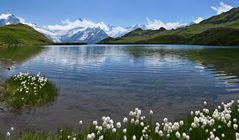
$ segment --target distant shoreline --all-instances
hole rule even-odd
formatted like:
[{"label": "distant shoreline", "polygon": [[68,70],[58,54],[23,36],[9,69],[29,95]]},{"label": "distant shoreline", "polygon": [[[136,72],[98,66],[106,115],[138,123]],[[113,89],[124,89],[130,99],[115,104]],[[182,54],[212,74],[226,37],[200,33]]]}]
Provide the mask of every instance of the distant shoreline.
[{"label": "distant shoreline", "polygon": [[53,45],[87,45],[87,43],[53,43]]}]

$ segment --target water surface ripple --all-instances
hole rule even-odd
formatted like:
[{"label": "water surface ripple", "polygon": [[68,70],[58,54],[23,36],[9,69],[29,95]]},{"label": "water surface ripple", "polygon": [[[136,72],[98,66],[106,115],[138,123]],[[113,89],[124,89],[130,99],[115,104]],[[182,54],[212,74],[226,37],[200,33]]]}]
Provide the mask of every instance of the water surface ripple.
[{"label": "water surface ripple", "polygon": [[167,116],[172,119],[184,116],[190,110],[199,108],[205,99],[213,104],[235,98],[238,98],[239,89],[238,80],[235,76],[226,74],[222,71],[217,70],[212,67],[208,67],[198,62],[189,59],[177,53],[165,53],[166,50],[184,51],[190,49],[204,49],[204,46],[145,46],[91,45],[85,46],[48,46],[39,54],[20,64],[15,64],[14,69],[10,71],[3,69],[4,64],[0,63],[1,68],[0,75],[5,79],[14,74],[21,72],[37,73],[40,72],[54,82],[59,89],[59,95],[55,102],[36,108],[27,110],[21,113],[0,112],[0,128],[8,129],[10,126],[14,126],[18,129],[55,130],[56,127],[76,126],[79,120],[87,121],[96,119],[100,119],[104,115],[109,115],[116,119],[120,119],[127,114],[133,108],[138,107],[146,111],[152,108],[155,112],[155,118],[159,119]]}]

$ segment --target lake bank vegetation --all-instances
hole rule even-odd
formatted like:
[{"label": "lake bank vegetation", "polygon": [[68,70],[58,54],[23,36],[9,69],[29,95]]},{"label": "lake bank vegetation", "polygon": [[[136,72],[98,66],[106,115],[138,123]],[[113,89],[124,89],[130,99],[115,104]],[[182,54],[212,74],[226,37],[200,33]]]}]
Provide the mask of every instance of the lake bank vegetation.
[{"label": "lake bank vegetation", "polygon": [[[19,134],[17,139],[26,140],[83,140],[148,140],[167,140],[165,139],[174,140],[206,140],[235,139],[239,139],[238,124],[239,126],[239,100],[237,101],[232,100],[228,103],[223,103],[215,108],[209,107],[206,101],[203,102],[204,106],[201,110],[191,111],[189,115],[184,119],[179,120],[174,122],[169,120],[165,118],[161,121],[154,121],[152,118],[155,113],[151,110],[145,116],[139,108],[135,108],[135,110],[129,112],[129,116],[122,118],[122,121],[116,122],[108,116],[103,116],[100,121],[94,120],[90,126],[86,128],[83,127],[84,122],[80,120],[78,123],[78,130],[66,129],[60,129],[55,133],[48,133],[50,134],[43,133],[23,132]],[[11,139],[15,139],[12,135],[14,128],[13,126],[6,134],[6,138]]]},{"label": "lake bank vegetation", "polygon": [[9,79],[5,81],[2,85],[0,98],[1,102],[3,108],[7,107],[11,110],[15,110],[18,111],[27,107],[31,107],[36,106],[47,103],[54,100],[57,95],[57,90],[55,86],[46,78],[38,74],[35,76],[31,75],[28,73],[20,73],[17,75],[13,76]]}]

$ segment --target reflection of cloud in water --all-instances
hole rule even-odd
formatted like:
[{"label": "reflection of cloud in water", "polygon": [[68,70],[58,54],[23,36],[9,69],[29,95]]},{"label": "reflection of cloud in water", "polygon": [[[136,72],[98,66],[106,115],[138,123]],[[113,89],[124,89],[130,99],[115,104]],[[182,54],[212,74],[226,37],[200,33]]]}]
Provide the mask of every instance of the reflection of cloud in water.
[{"label": "reflection of cloud in water", "polygon": [[[54,48],[52,46],[51,51],[47,51],[47,53],[44,53],[40,56],[39,56],[41,60],[42,61],[46,63],[51,63],[55,65],[65,65],[70,66],[68,65],[77,66],[81,66],[87,64],[94,63],[101,64],[99,63],[104,63],[106,59],[106,53],[104,49],[97,49],[97,52],[95,52],[95,50],[91,48],[85,47],[76,47],[74,48],[70,47],[58,48],[60,47]],[[63,56],[65,57],[62,57]]]}]

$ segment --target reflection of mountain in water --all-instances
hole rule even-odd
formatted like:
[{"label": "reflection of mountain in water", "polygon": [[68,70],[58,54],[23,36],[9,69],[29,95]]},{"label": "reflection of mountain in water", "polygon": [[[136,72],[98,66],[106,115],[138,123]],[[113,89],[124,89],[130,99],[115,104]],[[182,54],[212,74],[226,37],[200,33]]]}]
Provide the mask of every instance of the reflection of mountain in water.
[{"label": "reflection of mountain in water", "polygon": [[40,53],[44,48],[39,46],[34,46],[36,47],[30,46],[32,47],[26,46],[22,47],[16,47],[4,48],[0,48],[0,63],[5,64],[7,66],[11,66],[13,64],[17,63],[21,63]]}]

